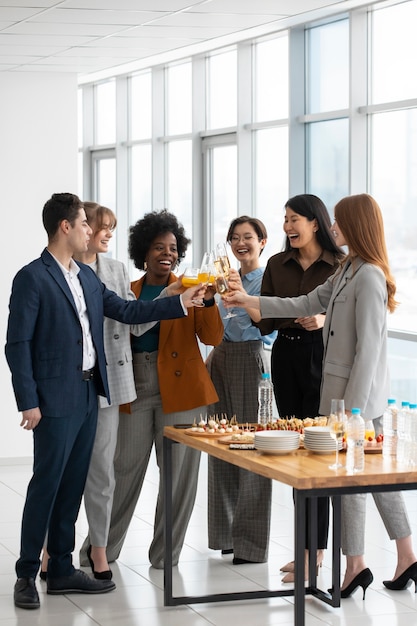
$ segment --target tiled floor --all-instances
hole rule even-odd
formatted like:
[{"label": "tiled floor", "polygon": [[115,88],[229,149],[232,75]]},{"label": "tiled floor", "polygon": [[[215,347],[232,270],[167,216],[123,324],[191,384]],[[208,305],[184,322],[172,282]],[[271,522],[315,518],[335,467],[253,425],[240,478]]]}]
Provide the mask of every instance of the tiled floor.
[{"label": "tiled floor", "polygon": [[[157,626],[229,626],[233,624],[241,626],[293,625],[293,604],[290,598],[194,605],[170,608],[163,607],[163,572],[151,568],[147,559],[147,549],[151,539],[157,480],[156,464],[152,459],[141,497],[119,561],[112,566],[117,589],[109,594],[96,596],[81,595],[47,596],[44,582],[38,582],[41,599],[41,610],[29,611],[14,608],[11,592],[15,581],[14,564],[18,553],[21,511],[26,487],[31,470],[30,465],[0,465],[0,626]],[[179,565],[174,574],[174,594],[192,594],[282,587],[279,567],[292,557],[293,527],[293,508],[291,489],[274,482],[271,541],[268,564],[232,566],[231,556],[223,556],[207,549],[206,506],[206,457],[202,455],[198,495]],[[382,579],[393,576],[395,564],[395,545],[389,541],[372,499],[368,496],[367,541],[367,563],[374,573],[374,582],[368,590],[364,603],[360,589],[349,599],[342,601],[342,608],[334,609],[312,598],[306,598],[306,626],[329,624],[339,626],[410,626],[416,622],[417,598],[413,586],[401,592],[389,592],[382,586]],[[405,493],[417,547],[417,496],[415,491]],[[327,553],[320,575],[320,586],[327,588],[330,583],[329,557]],[[77,549],[81,545],[86,529],[86,520],[83,508],[77,526]],[[78,551],[73,560],[78,565]]]}]

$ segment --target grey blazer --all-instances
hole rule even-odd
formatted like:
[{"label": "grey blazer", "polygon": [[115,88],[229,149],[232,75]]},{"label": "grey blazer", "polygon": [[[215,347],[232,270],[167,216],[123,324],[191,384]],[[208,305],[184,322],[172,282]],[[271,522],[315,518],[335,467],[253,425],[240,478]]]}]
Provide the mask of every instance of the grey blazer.
[{"label": "grey blazer", "polygon": [[[109,388],[112,405],[121,404],[133,401],[136,397],[136,393],[133,372],[132,356],[129,325],[105,317],[103,331]],[[107,288],[115,291],[118,295],[127,300],[137,300],[130,288],[130,282],[126,268],[122,262],[97,254],[97,274]],[[99,402],[101,407],[109,406],[106,399],[99,396]]]},{"label": "grey blazer", "polygon": [[326,319],[323,331],[324,353],[320,408],[320,414],[329,415],[331,398],[344,398],[346,410],[359,407],[364,419],[373,419],[382,415],[389,395],[389,380],[387,362],[387,296],[386,281],[383,273],[376,265],[365,263],[362,259],[356,258],[353,263],[349,261],[323,284],[308,294],[294,298],[260,297],[261,318],[312,316],[326,311]]}]

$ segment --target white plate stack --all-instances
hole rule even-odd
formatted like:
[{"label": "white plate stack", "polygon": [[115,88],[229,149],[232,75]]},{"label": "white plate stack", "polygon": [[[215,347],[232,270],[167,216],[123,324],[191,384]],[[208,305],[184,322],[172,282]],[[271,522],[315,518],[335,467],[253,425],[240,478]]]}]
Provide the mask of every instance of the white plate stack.
[{"label": "white plate stack", "polygon": [[271,454],[287,454],[298,449],[300,441],[300,434],[295,431],[265,430],[267,431],[261,431],[255,432],[254,444],[256,449],[264,453]]},{"label": "white plate stack", "polygon": [[[308,427],[304,428],[304,447],[309,450],[318,454],[329,454],[336,451],[336,443],[330,434],[330,428],[325,426],[321,427],[317,426],[315,427]],[[339,445],[339,450],[343,448],[341,439]]]}]

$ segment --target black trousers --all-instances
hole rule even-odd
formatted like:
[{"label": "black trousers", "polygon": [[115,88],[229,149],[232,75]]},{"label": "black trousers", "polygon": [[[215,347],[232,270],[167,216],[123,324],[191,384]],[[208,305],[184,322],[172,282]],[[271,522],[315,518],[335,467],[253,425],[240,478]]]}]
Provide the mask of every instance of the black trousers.
[{"label": "black trousers", "polygon": [[[322,331],[308,331],[295,329],[281,330],[272,348],[271,363],[271,371],[275,397],[280,418],[288,418],[295,417],[301,419],[308,417],[316,417],[319,410],[323,352]],[[329,499],[321,496],[317,500],[318,522],[317,549],[327,549],[329,526]],[[306,526],[307,530],[306,545],[309,545],[308,531],[310,524],[310,510],[309,501],[307,503]]]}]

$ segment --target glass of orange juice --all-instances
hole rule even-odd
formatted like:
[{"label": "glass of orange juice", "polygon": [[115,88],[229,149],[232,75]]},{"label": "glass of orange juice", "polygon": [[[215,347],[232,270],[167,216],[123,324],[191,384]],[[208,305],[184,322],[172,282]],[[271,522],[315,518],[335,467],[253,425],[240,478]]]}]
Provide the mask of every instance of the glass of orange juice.
[{"label": "glass of orange juice", "polygon": [[[183,274],[181,282],[184,287],[188,288],[199,285],[202,281],[200,278],[200,268],[186,267]],[[205,307],[203,299],[193,299],[192,301],[195,307]]]},{"label": "glass of orange juice", "polygon": [[205,252],[202,259],[200,266],[198,275],[199,281],[204,285],[208,285],[214,282],[214,264],[213,253]]},{"label": "glass of orange juice", "polygon": [[199,279],[199,268],[186,267],[183,274],[182,279],[182,285],[186,288],[199,285]]}]

